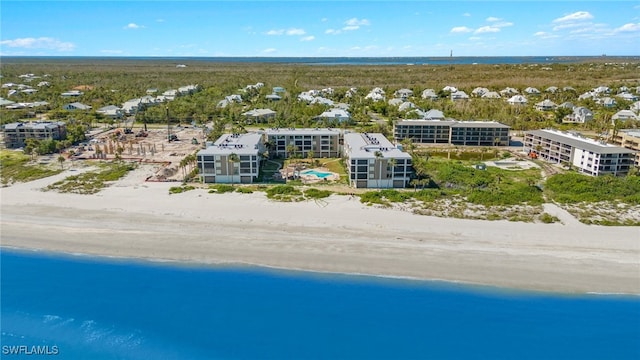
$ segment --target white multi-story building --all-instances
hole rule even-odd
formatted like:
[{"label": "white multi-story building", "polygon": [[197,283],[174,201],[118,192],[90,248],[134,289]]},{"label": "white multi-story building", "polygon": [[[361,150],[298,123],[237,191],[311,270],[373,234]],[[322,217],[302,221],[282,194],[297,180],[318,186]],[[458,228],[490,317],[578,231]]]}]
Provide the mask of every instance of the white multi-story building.
[{"label": "white multi-story building", "polygon": [[223,135],[216,141],[197,153],[197,163],[202,182],[207,183],[251,183],[258,177],[262,155],[265,149],[263,143],[262,134],[258,133],[247,133],[245,134],[227,134]]},{"label": "white multi-story building", "polygon": [[344,133],[344,149],[349,177],[351,186],[358,188],[403,188],[408,185],[413,173],[412,160],[410,155],[395,146],[380,133]]},{"label": "white multi-story building", "polygon": [[634,161],[635,152],[629,149],[600,142],[572,134],[551,130],[534,130],[525,132],[524,149],[526,153],[549,162],[560,164],[571,165],[581,172],[593,176],[608,175],[623,176],[627,174]]},{"label": "white multi-story building", "polygon": [[342,130],[331,128],[273,128],[264,131],[265,143],[267,144],[270,157],[278,157],[287,158],[294,156],[305,158],[309,155],[309,152],[313,152],[313,157],[320,158],[330,158],[341,157]]},{"label": "white multi-story building", "polygon": [[441,120],[404,120],[397,122],[394,126],[394,140],[398,142],[408,138],[413,142],[421,144],[445,144],[475,146],[508,146],[510,139],[509,132],[510,126],[496,122]]}]

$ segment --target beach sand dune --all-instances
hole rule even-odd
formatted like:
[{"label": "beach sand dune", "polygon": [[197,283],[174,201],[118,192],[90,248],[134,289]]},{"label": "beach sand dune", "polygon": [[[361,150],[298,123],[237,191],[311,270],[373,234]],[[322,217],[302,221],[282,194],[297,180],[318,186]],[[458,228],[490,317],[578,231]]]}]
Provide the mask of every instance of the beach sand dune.
[{"label": "beach sand dune", "polygon": [[[201,189],[169,195],[170,183],[144,183],[142,170],[137,170],[120,182],[94,195],[64,194],[40,191],[43,187],[66,174],[1,189],[1,245],[7,247],[122,257],[166,260],[207,264],[249,264],[290,269],[434,279],[523,289],[580,293],[588,292],[640,294],[640,228],[590,226],[572,220],[561,224],[542,224],[438,218],[418,215],[403,211],[366,206],[347,196],[332,196],[322,203],[311,201],[285,203],[269,201],[263,194],[210,194]],[[561,211],[550,205],[549,210]]]}]

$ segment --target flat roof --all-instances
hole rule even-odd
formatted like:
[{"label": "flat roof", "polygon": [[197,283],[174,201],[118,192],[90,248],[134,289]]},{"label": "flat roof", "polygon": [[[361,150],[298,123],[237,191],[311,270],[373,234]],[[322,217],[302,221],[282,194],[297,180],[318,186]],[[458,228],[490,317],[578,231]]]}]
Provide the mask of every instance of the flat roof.
[{"label": "flat roof", "polygon": [[264,131],[268,136],[275,135],[327,135],[336,136],[341,133],[341,129],[331,128],[272,128]]},{"label": "flat roof", "polygon": [[569,145],[576,148],[589,151],[595,153],[604,154],[627,153],[635,153],[634,151],[621,147],[596,141],[571,134],[552,130],[542,129],[544,130],[535,130],[527,131],[526,134],[530,134]]},{"label": "flat roof", "polygon": [[396,123],[398,125],[408,125],[431,126],[439,126],[462,127],[466,127],[471,128],[471,127],[494,128],[505,128],[510,129],[510,126],[494,121],[469,121],[447,120],[414,119],[412,120],[403,120]]},{"label": "flat roof", "polygon": [[225,134],[216,140],[212,146],[209,146],[205,149],[199,151],[196,155],[227,155],[233,153],[240,155],[256,155],[259,150],[259,145],[262,140],[262,135],[258,133],[245,133],[243,134]]},{"label": "flat roof", "polygon": [[384,158],[403,158],[408,159],[412,158],[409,154],[399,149],[394,145],[383,135],[379,133],[346,133],[344,136],[345,145],[350,149],[350,157],[357,158],[367,158],[371,159],[376,158],[375,153],[380,150]]},{"label": "flat roof", "polygon": [[36,129],[57,128],[59,126],[66,126],[65,122],[15,122],[13,123],[6,124],[2,127],[5,129],[17,129],[19,128]]}]

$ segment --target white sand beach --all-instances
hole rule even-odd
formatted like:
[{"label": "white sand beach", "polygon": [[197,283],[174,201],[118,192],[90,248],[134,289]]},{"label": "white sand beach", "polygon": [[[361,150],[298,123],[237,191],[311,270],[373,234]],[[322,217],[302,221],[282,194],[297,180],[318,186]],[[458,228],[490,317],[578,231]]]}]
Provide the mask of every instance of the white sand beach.
[{"label": "white sand beach", "polygon": [[124,257],[169,260],[209,264],[251,264],[279,268],[433,279],[525,289],[574,293],[596,292],[640,294],[640,227],[606,227],[581,224],[557,207],[547,206],[546,211],[561,218],[564,224],[545,224],[453,219],[424,216],[398,210],[371,207],[361,204],[357,198],[335,195],[324,201],[286,203],[269,201],[264,194],[210,194],[201,189],[170,195],[168,189],[177,183],[149,183],[143,181],[148,174],[142,167],[117,183],[95,195],[79,195],[40,191],[46,185],[74,173],[68,171],[53,177],[0,189],[1,213],[1,246],[6,247]]}]

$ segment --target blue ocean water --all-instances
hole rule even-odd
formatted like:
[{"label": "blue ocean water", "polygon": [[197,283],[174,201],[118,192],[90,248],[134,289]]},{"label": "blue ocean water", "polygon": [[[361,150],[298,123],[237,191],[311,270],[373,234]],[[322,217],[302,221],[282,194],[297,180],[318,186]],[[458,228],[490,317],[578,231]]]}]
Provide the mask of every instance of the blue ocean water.
[{"label": "blue ocean water", "polygon": [[482,64],[542,64],[586,62],[596,60],[600,61],[605,60],[609,62],[631,62],[640,60],[640,56],[509,56],[473,56],[451,57],[447,56],[437,57],[116,57],[47,56],[23,57],[19,56],[2,56],[0,58],[5,62],[40,61],[44,60],[49,61],[72,62],[76,61],[97,63],[104,62],[132,61],[155,62],[165,62],[189,64],[244,63],[289,64],[316,65],[448,65]]},{"label": "blue ocean water", "polygon": [[[14,345],[57,347],[57,359],[467,359],[640,359],[640,301],[638,297],[594,295],[574,296],[521,292],[432,282],[281,271],[257,268],[205,267],[17,251],[1,248],[1,339],[3,352]],[[7,358],[21,358],[5,354]]]}]

